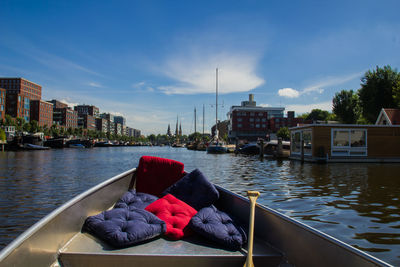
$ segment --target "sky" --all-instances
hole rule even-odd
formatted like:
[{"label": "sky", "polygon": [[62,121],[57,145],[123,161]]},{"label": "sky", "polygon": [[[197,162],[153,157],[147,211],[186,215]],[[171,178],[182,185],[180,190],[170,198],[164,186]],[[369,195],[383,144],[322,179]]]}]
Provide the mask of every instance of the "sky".
[{"label": "sky", "polygon": [[206,133],[215,122],[215,106],[216,68],[219,69],[218,120],[225,120],[232,105],[239,105],[253,93],[258,106],[285,107],[285,112],[293,110],[298,116],[315,108],[331,111],[334,94],[343,90],[359,90],[361,78],[365,72],[379,66],[389,65],[395,68],[400,68],[400,1],[227,1],[191,1],[187,0],[159,1],[148,0],[144,1],[41,1],[1,0],[0,5],[0,77],[23,77],[42,86],[42,100],[58,99],[71,105],[86,104],[98,106],[101,111],[125,116],[128,126],[141,130],[143,134],[165,134],[169,123],[173,132],[178,117],[184,134],[194,133],[194,109],[197,108],[197,131],[202,132],[204,106]]}]

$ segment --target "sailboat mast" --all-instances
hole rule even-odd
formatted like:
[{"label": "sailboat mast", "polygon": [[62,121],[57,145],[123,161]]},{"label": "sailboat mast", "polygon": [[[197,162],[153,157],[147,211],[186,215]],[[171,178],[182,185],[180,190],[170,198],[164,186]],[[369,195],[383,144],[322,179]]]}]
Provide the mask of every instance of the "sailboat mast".
[{"label": "sailboat mast", "polygon": [[216,68],[216,136],[218,139],[218,68]]},{"label": "sailboat mast", "polygon": [[196,108],[194,108],[194,133],[196,133],[196,116],[197,118],[196,113]]},{"label": "sailboat mast", "polygon": [[202,128],[203,136],[204,139],[204,127],[205,121],[204,123],[205,113],[205,108],[203,103],[203,130]]}]

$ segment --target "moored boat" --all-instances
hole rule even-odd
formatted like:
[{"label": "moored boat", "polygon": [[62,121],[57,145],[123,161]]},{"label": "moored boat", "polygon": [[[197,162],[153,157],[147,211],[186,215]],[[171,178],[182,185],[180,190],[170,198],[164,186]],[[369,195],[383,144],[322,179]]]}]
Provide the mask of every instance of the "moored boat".
[{"label": "moored boat", "polygon": [[26,150],[47,150],[51,148],[49,147],[39,145],[29,144],[24,144],[23,148]]},{"label": "moored boat", "polygon": [[[114,248],[87,233],[81,232],[82,226],[86,218],[114,206],[115,202],[129,189],[136,183],[137,191],[137,169],[131,169],[104,182],[81,194],[48,215],[29,229],[0,252],[0,266],[142,266],[146,265],[151,266],[159,265],[166,266],[242,266],[246,259],[246,249],[241,249],[237,251],[226,250],[215,244],[195,236],[177,241],[172,241],[162,238],[130,247],[119,249]],[[268,266],[310,266],[391,266],[386,263],[308,226],[290,218],[276,211],[262,205],[257,205],[255,212],[255,230],[254,257],[255,265]],[[249,216],[249,201],[243,197],[233,193],[221,187],[216,186],[219,193],[219,198],[215,205],[218,209],[227,212],[246,224]]]},{"label": "moored boat", "polygon": [[77,144],[79,143],[75,144],[69,144],[68,147],[71,148],[84,148],[86,147],[82,144]]}]

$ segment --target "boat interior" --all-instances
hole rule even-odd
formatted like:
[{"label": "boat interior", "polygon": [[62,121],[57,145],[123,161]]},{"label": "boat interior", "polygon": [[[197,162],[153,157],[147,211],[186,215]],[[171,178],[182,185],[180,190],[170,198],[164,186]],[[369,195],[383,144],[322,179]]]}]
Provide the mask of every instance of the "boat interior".
[{"label": "boat interior", "polygon": [[[107,244],[103,241],[86,232],[78,232],[59,250],[58,263],[61,266],[110,266],[116,264],[119,266],[130,266],[134,265],[141,266],[208,266],[243,266],[246,260],[247,254],[247,248],[236,251],[226,249],[220,245],[212,242],[201,236],[195,234],[176,241],[161,237],[129,247],[120,249],[116,249]],[[283,262],[283,254],[265,242],[258,238],[254,239],[253,260],[254,264],[261,266],[278,266]],[[216,205],[219,210],[228,211],[228,207],[233,204],[229,200],[229,195],[222,188],[218,188],[221,197]],[[240,223],[247,229],[246,223],[249,215],[249,210],[239,212],[240,218]]]},{"label": "boat interior", "polygon": [[[100,184],[77,196],[57,209],[34,225],[0,252],[0,266],[119,266],[237,266],[243,266],[247,256],[247,246],[237,251],[228,250],[197,235],[174,241],[169,240],[162,237],[122,249],[115,249],[90,234],[81,231],[86,218],[112,208],[119,198],[130,188],[135,188],[135,169],[131,169]],[[253,263],[258,266],[391,266],[384,262],[288,217],[264,206],[256,204],[255,215]],[[249,199],[233,193],[219,186],[215,186],[220,194],[216,204],[217,208],[228,213],[242,223],[246,230],[250,213]]]}]

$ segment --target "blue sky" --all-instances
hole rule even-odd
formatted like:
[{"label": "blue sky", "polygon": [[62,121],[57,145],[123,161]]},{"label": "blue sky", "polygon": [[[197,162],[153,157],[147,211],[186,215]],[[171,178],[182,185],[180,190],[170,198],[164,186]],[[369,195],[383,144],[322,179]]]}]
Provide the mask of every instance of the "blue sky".
[{"label": "blue sky", "polygon": [[395,68],[400,68],[400,1],[170,1],[37,1],[1,0],[0,5],[0,77],[24,77],[43,86],[42,99],[59,99],[71,104],[94,104],[102,111],[125,115],[128,126],[141,129],[144,134],[165,133],[169,123],[174,130],[177,115],[181,121],[184,135],[194,131],[193,111],[196,106],[198,113],[198,129],[202,128],[202,108],[205,104],[205,128],[208,133],[215,119],[215,68],[219,67],[219,86],[220,94],[219,119],[225,119],[230,107],[248,99],[248,94],[253,93],[258,105],[271,106],[281,106],[300,114],[315,108],[331,110],[331,102],[335,93],[343,89],[357,90],[360,86],[360,79],[367,70],[388,64]]}]

